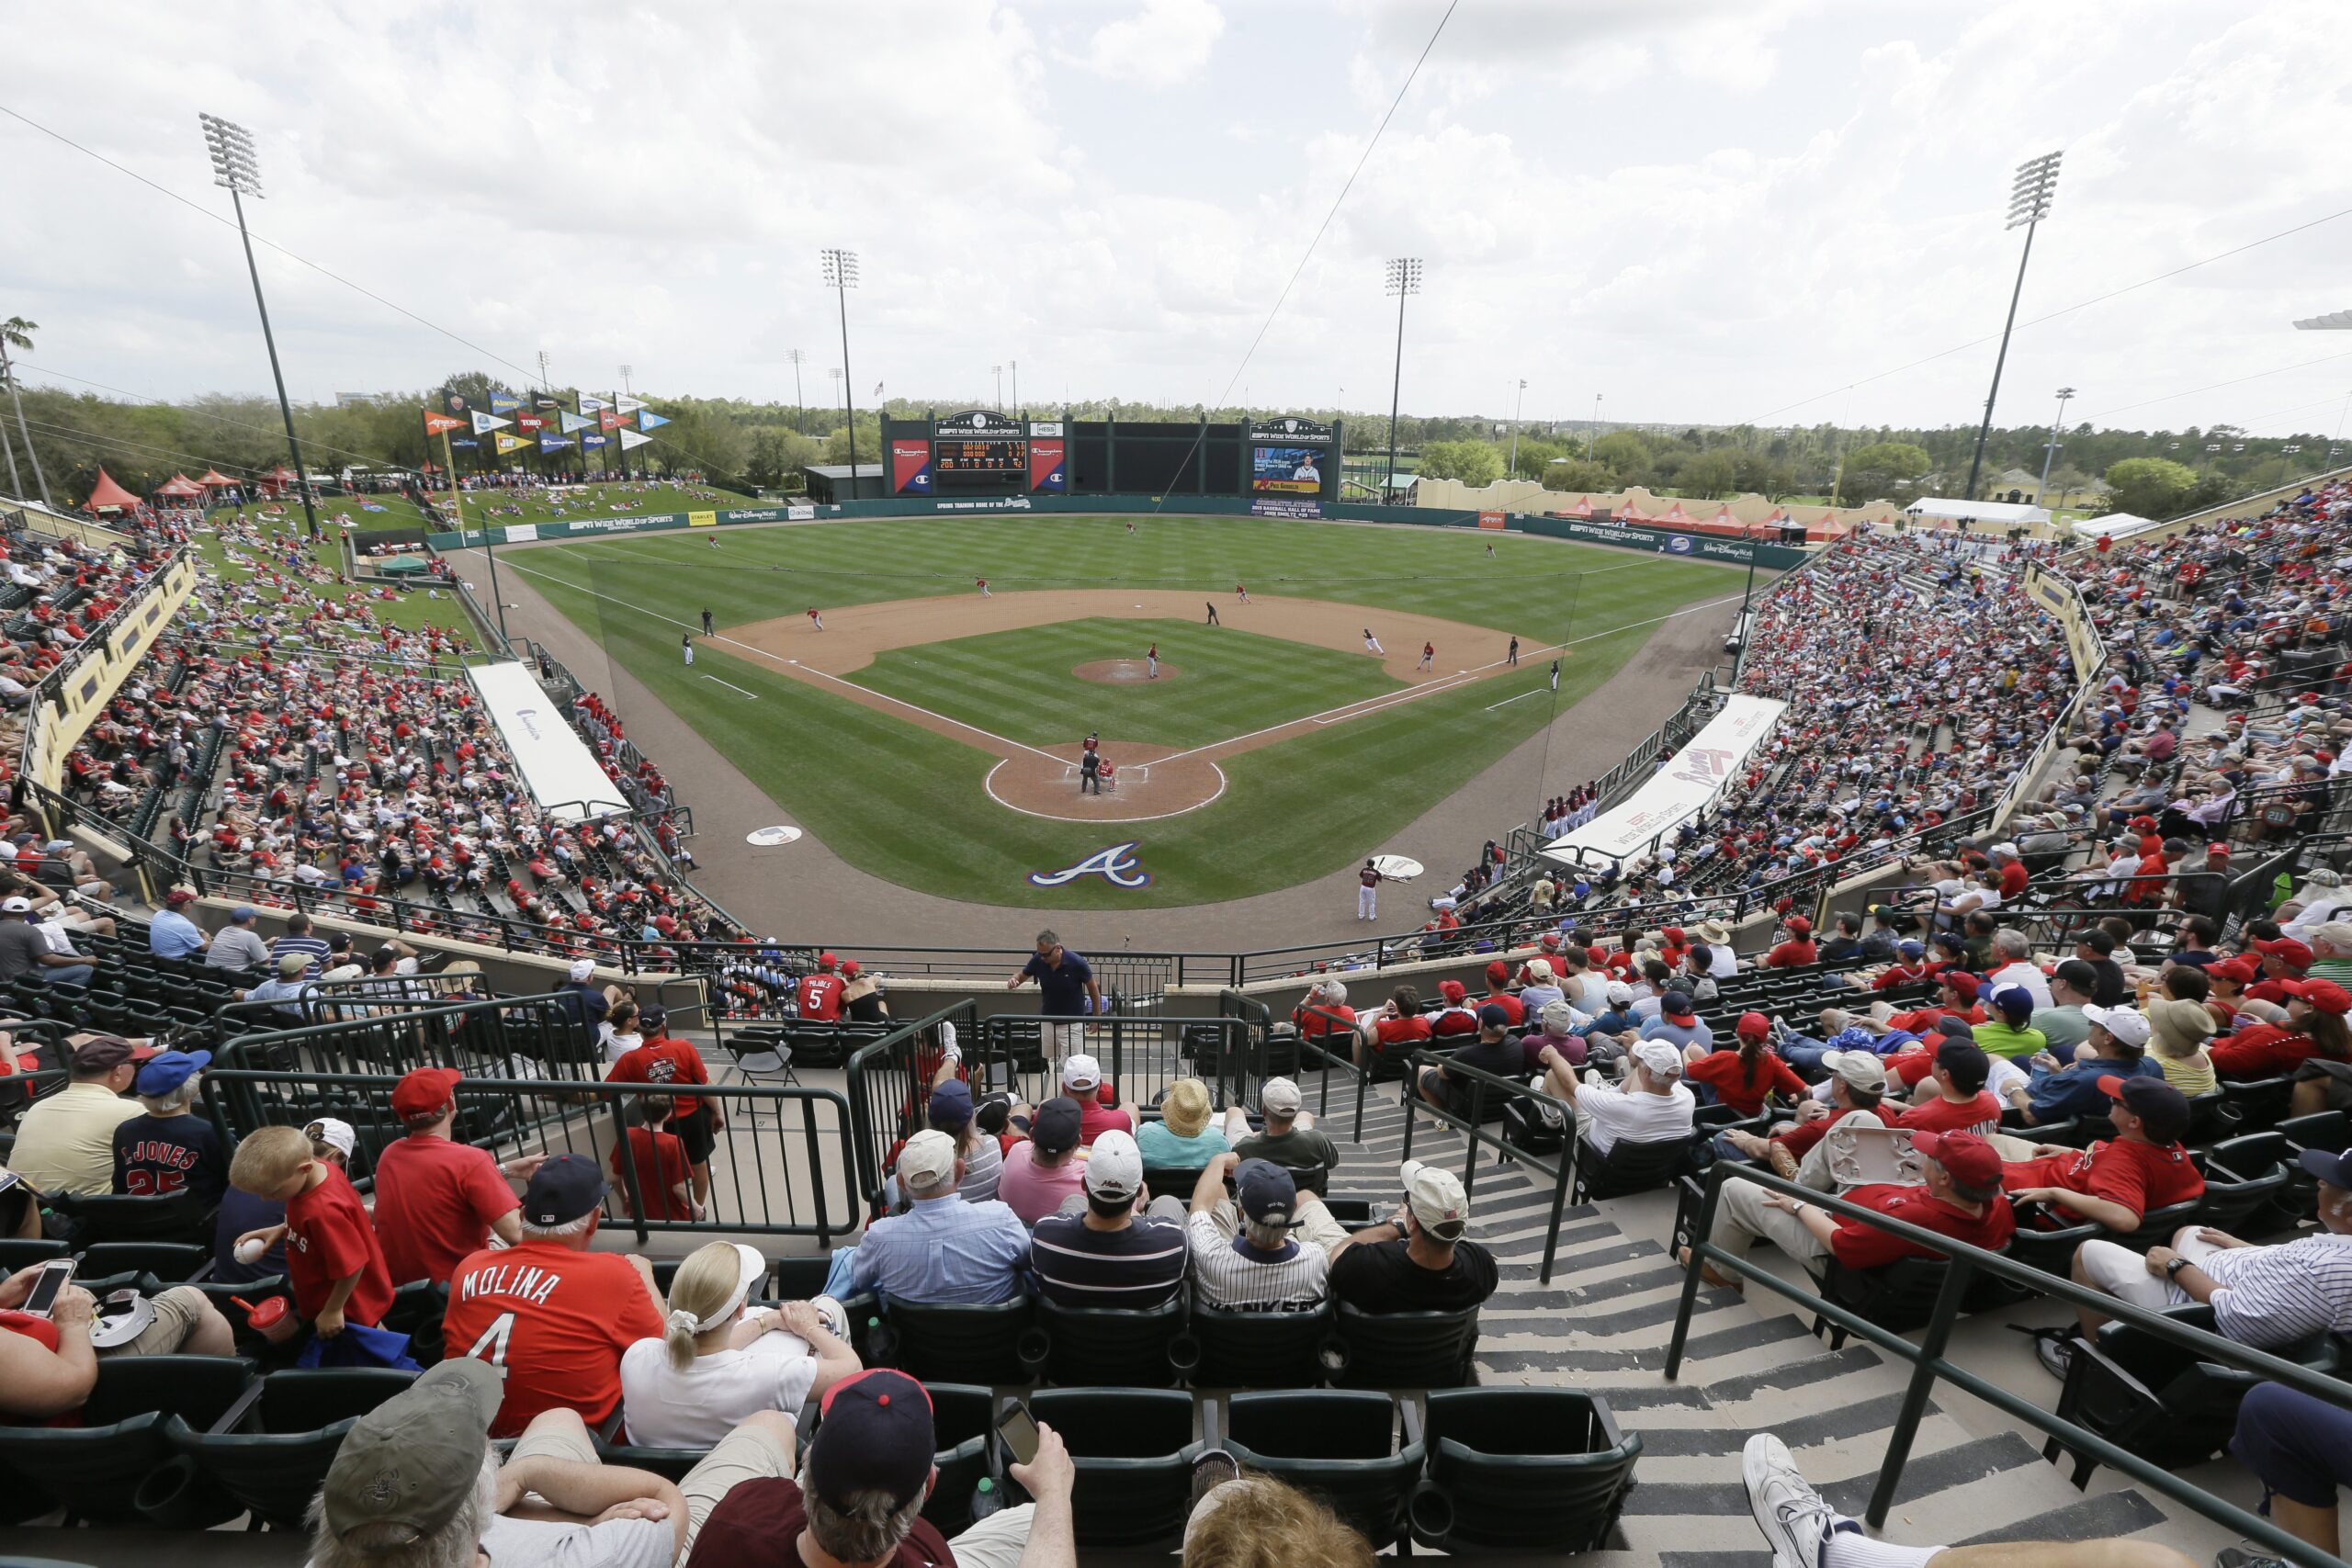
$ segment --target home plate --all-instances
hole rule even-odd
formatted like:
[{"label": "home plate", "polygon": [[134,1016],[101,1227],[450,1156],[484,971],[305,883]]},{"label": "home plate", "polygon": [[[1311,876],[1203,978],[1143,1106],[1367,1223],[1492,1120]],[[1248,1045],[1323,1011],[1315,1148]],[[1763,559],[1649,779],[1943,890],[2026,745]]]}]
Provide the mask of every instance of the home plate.
[{"label": "home plate", "polygon": [[1374,869],[1385,878],[1401,881],[1413,879],[1422,874],[1425,868],[1418,861],[1401,855],[1387,854],[1373,857],[1372,863]]},{"label": "home plate", "polygon": [[753,830],[746,835],[746,841],[752,845],[765,847],[789,844],[802,837],[802,829],[787,825],[778,825]]}]

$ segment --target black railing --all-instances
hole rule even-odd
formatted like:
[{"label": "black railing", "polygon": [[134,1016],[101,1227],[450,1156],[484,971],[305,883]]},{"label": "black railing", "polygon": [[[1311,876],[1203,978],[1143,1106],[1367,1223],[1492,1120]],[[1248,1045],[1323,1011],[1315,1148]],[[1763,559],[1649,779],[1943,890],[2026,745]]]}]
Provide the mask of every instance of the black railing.
[{"label": "black railing", "polygon": [[[2340,1560],[2286,1533],[2270,1521],[2233,1505],[1951,1360],[1946,1354],[1951,1330],[1973,1285],[1983,1277],[2131,1324],[2195,1359],[2240,1367],[2333,1404],[2352,1404],[2352,1387],[2324,1373],[2181,1323],[2008,1258],[1886,1215],[1745,1164],[1719,1160],[1711,1170],[1689,1248],[1689,1260],[1664,1373],[1670,1382],[1679,1377],[1704,1267],[1733,1274],[1770,1290],[1826,1322],[1909,1364],[1913,1369],[1864,1517],[1874,1530],[1885,1523],[1935,1384],[1943,1381],[2075,1451],[2129,1475],[2142,1484],[2304,1568],[2345,1568]],[[1951,1261],[1929,1318],[1917,1344],[1814,1290],[1787,1280],[1709,1240],[1726,1182],[1744,1179],[1894,1235]]]},{"label": "black railing", "polygon": [[978,1019],[976,1004],[967,1000],[899,1027],[894,1032],[854,1052],[845,1066],[853,1173],[857,1196],[870,1212],[879,1208],[888,1170],[904,1139],[925,1127],[930,1090],[947,1061],[946,1049],[952,1043],[958,1051],[978,1041]]}]

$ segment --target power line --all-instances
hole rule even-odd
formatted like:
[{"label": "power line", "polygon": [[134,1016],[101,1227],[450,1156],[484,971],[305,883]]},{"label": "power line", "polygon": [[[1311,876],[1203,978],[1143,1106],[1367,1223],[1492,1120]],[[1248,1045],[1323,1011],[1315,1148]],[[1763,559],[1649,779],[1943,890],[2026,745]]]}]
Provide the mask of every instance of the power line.
[{"label": "power line", "polygon": [[2101,411],[2096,414],[2085,416],[2087,421],[2202,393],[2352,356],[2352,350],[2303,361],[2265,371],[2236,378]]}]

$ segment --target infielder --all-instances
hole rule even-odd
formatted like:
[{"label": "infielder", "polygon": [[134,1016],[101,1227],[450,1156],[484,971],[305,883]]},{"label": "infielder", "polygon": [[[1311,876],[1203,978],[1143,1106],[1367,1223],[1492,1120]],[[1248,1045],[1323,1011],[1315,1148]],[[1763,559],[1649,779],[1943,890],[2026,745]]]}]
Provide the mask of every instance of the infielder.
[{"label": "infielder", "polygon": [[976,580],[976,584],[984,599],[993,597],[987,580],[983,577]]},{"label": "infielder", "polygon": [[1434,649],[1433,641],[1425,641],[1424,649],[1416,668],[1424,671],[1433,671]]},{"label": "infielder", "polygon": [[682,634],[682,644],[684,666],[690,668],[695,664],[695,653],[692,633]]},{"label": "infielder", "polygon": [[811,607],[807,610],[806,614],[812,623],[814,629],[820,632],[824,629],[820,611],[816,607]]},{"label": "infielder", "polygon": [[1549,674],[1550,689],[1554,694],[1557,692],[1560,676],[1560,661],[1556,657],[1551,663]]},{"label": "infielder", "polygon": [[1385,649],[1369,627],[1363,629],[1363,636],[1367,650],[1376,655],[1385,656]]},{"label": "infielder", "polygon": [[1239,603],[1246,604],[1250,603],[1248,592],[1245,585],[1237,582],[1236,591]]},{"label": "infielder", "polygon": [[1376,919],[1377,887],[1385,878],[1384,874],[1377,870],[1372,859],[1368,857],[1359,874],[1358,916],[1359,921]]},{"label": "infielder", "polygon": [[1210,626],[1217,626],[1221,625],[1218,615],[1213,602],[1204,602],[1206,606],[1206,615],[1204,624]]}]

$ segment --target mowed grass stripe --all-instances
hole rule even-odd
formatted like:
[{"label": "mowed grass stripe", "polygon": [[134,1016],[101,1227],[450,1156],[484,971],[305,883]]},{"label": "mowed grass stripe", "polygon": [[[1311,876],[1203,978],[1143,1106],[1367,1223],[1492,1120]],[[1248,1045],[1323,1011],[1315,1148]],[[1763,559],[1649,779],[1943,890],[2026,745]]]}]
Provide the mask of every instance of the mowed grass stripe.
[{"label": "mowed grass stripe", "polygon": [[[1046,746],[1076,740],[1093,729],[1115,739],[1184,748],[1200,746],[1402,689],[1374,660],[1231,628],[1194,628],[1180,623],[1094,618],[889,650],[850,678],[859,684],[1030,745]],[[1139,659],[1155,643],[1181,673],[1114,685],[1080,680],[1070,672],[1082,663],[1109,659]]]}]

